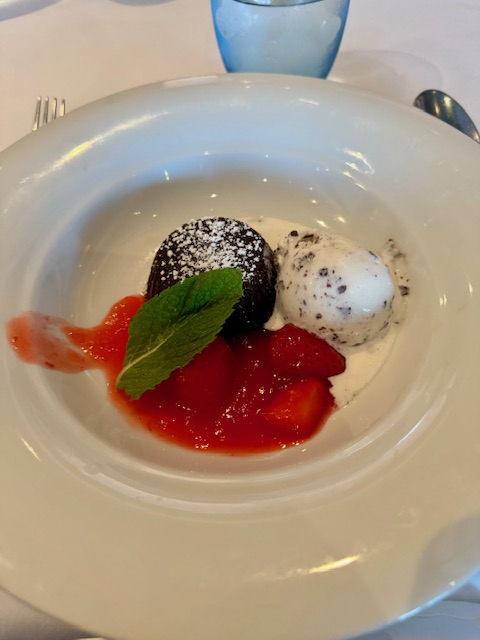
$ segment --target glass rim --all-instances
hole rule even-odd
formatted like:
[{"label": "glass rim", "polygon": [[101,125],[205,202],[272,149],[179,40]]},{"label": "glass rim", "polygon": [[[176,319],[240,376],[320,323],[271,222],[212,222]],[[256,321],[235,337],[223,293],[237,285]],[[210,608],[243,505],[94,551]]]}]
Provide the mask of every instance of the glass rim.
[{"label": "glass rim", "polygon": [[323,1],[324,0],[233,0],[236,2],[253,5],[264,6],[289,6],[309,4],[311,3]]}]

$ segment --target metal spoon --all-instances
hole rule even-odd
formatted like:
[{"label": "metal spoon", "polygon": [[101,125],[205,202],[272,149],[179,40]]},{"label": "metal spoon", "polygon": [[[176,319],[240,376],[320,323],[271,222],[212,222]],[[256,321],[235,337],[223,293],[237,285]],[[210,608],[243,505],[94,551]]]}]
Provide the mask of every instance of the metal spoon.
[{"label": "metal spoon", "polygon": [[419,94],[415,99],[413,105],[449,124],[470,137],[478,143],[480,143],[480,135],[472,120],[460,104],[450,96],[439,90],[432,89],[428,89]]}]

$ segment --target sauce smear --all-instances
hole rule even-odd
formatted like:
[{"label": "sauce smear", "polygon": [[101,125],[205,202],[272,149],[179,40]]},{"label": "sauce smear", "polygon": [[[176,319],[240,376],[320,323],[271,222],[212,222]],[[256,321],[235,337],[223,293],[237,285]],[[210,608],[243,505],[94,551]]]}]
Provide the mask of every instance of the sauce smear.
[{"label": "sauce smear", "polygon": [[286,428],[265,418],[264,411],[273,396],[287,387],[291,381],[276,375],[269,364],[268,349],[270,332],[262,329],[238,336],[228,341],[219,337],[184,368],[176,371],[154,389],[146,392],[137,400],[133,400],[115,386],[115,381],[122,368],[128,337],[129,322],[145,301],[143,295],[126,296],[114,304],[102,322],[92,328],[80,328],[60,318],[29,311],[10,320],[7,326],[7,336],[13,351],[23,361],[67,373],[77,373],[90,369],[101,369],[106,377],[109,398],[123,414],[157,436],[188,448],[233,454],[251,454],[281,449],[297,444],[316,434],[335,405],[331,395],[319,421],[309,430]]}]

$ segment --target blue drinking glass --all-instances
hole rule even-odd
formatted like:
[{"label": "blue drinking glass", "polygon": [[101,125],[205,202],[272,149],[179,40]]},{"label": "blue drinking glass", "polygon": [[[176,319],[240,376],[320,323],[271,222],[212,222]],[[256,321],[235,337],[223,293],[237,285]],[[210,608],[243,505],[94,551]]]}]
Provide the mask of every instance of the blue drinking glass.
[{"label": "blue drinking glass", "polygon": [[345,27],[349,6],[349,0],[211,0],[212,13],[218,45],[227,72],[254,72],[281,73],[326,78],[331,70],[339,49]]}]

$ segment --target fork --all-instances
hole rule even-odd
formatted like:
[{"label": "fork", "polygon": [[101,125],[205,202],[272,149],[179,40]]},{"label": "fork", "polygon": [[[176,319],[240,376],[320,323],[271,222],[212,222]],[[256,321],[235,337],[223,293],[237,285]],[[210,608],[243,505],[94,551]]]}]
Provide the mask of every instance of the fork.
[{"label": "fork", "polygon": [[65,99],[57,100],[57,98],[53,98],[50,106],[50,101],[49,97],[42,98],[41,96],[37,96],[35,110],[34,120],[32,128],[32,132],[54,120],[58,117],[65,115],[66,107],[66,103]]}]

